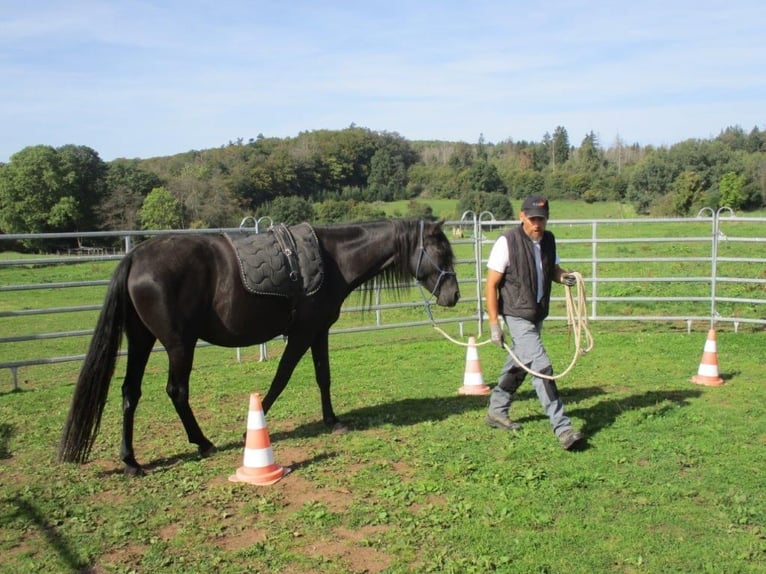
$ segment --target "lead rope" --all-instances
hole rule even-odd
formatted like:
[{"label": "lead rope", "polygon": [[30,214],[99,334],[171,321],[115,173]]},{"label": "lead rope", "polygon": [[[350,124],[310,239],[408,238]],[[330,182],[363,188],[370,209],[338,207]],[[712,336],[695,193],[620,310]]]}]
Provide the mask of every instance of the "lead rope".
[{"label": "lead rope", "polygon": [[[589,327],[587,312],[587,304],[584,281],[582,275],[578,272],[569,272],[576,277],[576,297],[573,293],[573,288],[565,285],[566,301],[567,324],[574,336],[575,350],[570,364],[564,371],[557,375],[548,375],[536,372],[525,366],[522,362],[507,344],[503,344],[504,348],[520,367],[533,376],[549,380],[556,380],[565,376],[573,369],[579,357],[589,352],[594,347],[594,340]],[[429,308],[429,315],[435,329],[452,343],[462,346],[468,346],[468,344],[457,340],[450,336],[435,324]],[[488,339],[480,343],[476,343],[476,347],[492,342]]]}]

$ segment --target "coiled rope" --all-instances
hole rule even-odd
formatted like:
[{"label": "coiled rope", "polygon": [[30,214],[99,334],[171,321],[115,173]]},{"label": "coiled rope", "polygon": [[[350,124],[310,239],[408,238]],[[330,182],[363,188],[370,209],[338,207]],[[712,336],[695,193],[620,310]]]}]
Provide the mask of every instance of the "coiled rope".
[{"label": "coiled rope", "polygon": [[[569,272],[576,277],[575,287],[565,286],[565,292],[567,323],[570,330],[574,335],[575,349],[571,362],[565,370],[556,375],[549,375],[533,371],[524,364],[506,343],[503,343],[503,347],[519,366],[533,376],[550,380],[555,380],[566,376],[574,367],[579,357],[591,351],[594,345],[594,340],[589,327],[584,279],[579,272]],[[444,330],[437,326],[431,317],[434,328],[448,340],[456,345],[468,347],[468,343],[459,341],[447,334]],[[492,342],[491,338],[476,344],[476,346],[484,345]]]}]

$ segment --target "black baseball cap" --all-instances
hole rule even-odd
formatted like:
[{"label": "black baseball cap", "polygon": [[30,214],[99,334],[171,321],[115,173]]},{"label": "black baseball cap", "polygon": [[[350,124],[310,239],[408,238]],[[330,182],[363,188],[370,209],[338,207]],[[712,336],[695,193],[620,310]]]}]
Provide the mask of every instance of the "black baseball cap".
[{"label": "black baseball cap", "polygon": [[549,207],[548,200],[544,197],[540,195],[533,195],[526,198],[524,201],[521,209],[527,217],[542,217],[547,220],[549,217]]}]

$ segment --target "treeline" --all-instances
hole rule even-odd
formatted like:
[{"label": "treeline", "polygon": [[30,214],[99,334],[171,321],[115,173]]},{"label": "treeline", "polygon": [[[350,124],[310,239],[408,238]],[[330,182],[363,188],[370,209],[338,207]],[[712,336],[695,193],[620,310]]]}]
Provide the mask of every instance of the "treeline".
[{"label": "treeline", "polygon": [[627,145],[618,138],[606,147],[591,132],[577,145],[571,145],[566,128],[559,126],[539,142],[511,141],[487,144],[481,136],[476,143],[406,140],[396,133],[378,132],[353,125],[346,129],[304,132],[293,138],[258,138],[233,141],[219,148],[148,159],[119,159],[105,163],[94,149],[72,144],[56,148],[43,145],[24,148],[0,166],[0,232],[25,233],[99,230],[234,227],[247,215],[271,217],[274,221],[327,223],[383,217],[383,211],[375,203],[410,199],[408,215],[430,217],[429,198],[458,199],[457,217],[465,210],[488,211],[503,219],[513,216],[511,202],[532,193],[543,193],[551,199],[573,199],[587,202],[616,201],[632,203],[638,213],[659,216],[695,215],[702,207],[727,206],[743,212],[766,206],[766,131],[756,128],[746,133],[741,127],[728,127],[710,140],[688,140],[666,147]]}]

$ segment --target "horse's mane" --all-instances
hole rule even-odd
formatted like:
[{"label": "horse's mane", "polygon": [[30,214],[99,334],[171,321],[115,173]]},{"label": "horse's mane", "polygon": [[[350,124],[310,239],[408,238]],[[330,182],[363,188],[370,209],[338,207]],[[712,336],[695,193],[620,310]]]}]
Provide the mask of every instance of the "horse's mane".
[{"label": "horse's mane", "polygon": [[[379,288],[392,293],[397,299],[409,291],[413,284],[414,274],[410,268],[410,260],[419,251],[421,238],[421,220],[410,218],[394,218],[360,222],[317,226],[316,230],[326,237],[345,240],[355,238],[366,243],[384,242],[393,247],[392,261],[378,273],[361,282],[357,288],[363,310],[369,310],[373,307],[375,294]],[[425,223],[424,233],[428,233],[429,224]],[[449,249],[449,243],[445,242],[445,249]]]},{"label": "horse's mane", "polygon": [[374,302],[374,295],[378,288],[392,292],[397,300],[411,289],[411,281],[414,277],[409,268],[409,260],[413,252],[419,247],[420,235],[419,219],[391,219],[371,222],[394,226],[393,241],[396,255],[393,264],[388,266],[380,273],[362,284],[359,291],[364,310],[370,310]]}]

